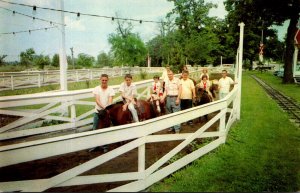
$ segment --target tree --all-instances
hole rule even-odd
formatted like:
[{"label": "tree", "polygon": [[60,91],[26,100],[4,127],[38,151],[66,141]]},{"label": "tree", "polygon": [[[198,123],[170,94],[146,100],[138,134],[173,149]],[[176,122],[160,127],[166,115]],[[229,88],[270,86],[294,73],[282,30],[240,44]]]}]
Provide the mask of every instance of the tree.
[{"label": "tree", "polygon": [[59,67],[59,54],[54,54],[52,58],[51,65],[55,67]]},{"label": "tree", "polygon": [[97,66],[101,67],[108,66],[112,66],[113,61],[110,55],[105,53],[106,52],[101,52],[97,57]]},{"label": "tree", "polygon": [[294,47],[294,38],[296,31],[297,27],[296,26],[299,18],[300,8],[300,0],[263,0],[250,0],[252,1],[244,0],[237,1],[235,0],[226,0],[226,8],[229,13],[233,19],[233,20],[241,22],[242,21],[248,25],[248,23],[253,23],[253,21],[261,23],[261,29],[266,29],[272,25],[281,25],[284,21],[289,20],[290,22],[287,31],[287,36],[285,41],[285,45],[284,74],[283,83],[293,83],[292,66]]},{"label": "tree", "polygon": [[27,49],[25,52],[21,52],[20,54],[21,62],[20,60],[21,65],[25,65],[27,67],[33,64],[34,56],[35,52],[33,48],[31,48]]},{"label": "tree", "polygon": [[8,57],[6,56],[8,55],[0,55],[0,66],[4,65],[5,63],[4,58]]},{"label": "tree", "polygon": [[95,58],[94,57],[87,54],[81,53],[77,55],[79,56],[78,57],[76,61],[76,65],[83,67],[87,67],[89,68],[93,66],[95,62]]},{"label": "tree", "polygon": [[43,68],[47,65],[50,65],[51,63],[50,57],[48,56],[43,56],[42,54],[34,57],[34,61],[35,65],[37,65],[39,69],[45,69]]},{"label": "tree", "polygon": [[110,34],[108,40],[111,45],[112,45],[111,50],[113,54],[115,59],[116,65],[123,65],[123,64],[132,66],[137,65],[141,66],[146,64],[147,50],[144,43],[141,39],[138,34],[135,34],[131,32],[133,27],[132,28],[132,24],[124,21],[124,22],[117,20],[117,25],[116,33],[114,34]]},{"label": "tree", "polygon": [[[175,23],[178,27],[178,30],[174,34],[176,38],[176,46],[172,45],[169,49],[174,51],[172,57],[178,58],[175,62],[176,65],[180,65],[179,68],[185,63],[187,58],[189,64],[202,64],[213,63],[217,56],[210,53],[219,49],[219,41],[217,37],[212,28],[216,19],[208,17],[209,10],[216,6],[211,3],[204,3],[204,0],[176,1],[178,0],[167,0],[173,2],[175,7],[171,12],[167,14],[167,18],[174,18]],[[178,48],[175,50],[172,48]]]}]

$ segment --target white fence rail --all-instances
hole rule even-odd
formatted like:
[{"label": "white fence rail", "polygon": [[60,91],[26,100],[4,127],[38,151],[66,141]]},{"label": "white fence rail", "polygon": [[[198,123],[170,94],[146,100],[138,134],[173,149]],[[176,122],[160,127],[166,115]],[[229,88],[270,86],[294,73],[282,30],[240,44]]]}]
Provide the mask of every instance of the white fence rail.
[{"label": "white fence rail", "polygon": [[[0,90],[12,90],[26,88],[39,87],[54,84],[60,84],[60,72],[57,70],[52,70],[50,71],[38,71],[16,72],[0,72]],[[88,69],[68,70],[67,75],[67,82],[78,82],[87,80],[91,80],[98,79],[101,74],[105,73],[112,77],[122,76],[128,73],[134,74],[138,74],[142,72],[153,73],[159,73],[161,74],[164,68],[162,67],[125,67],[121,68],[110,68],[92,69]],[[219,72],[221,68],[210,67],[208,72]],[[202,68],[193,68],[192,66],[191,70],[200,70]],[[231,68],[225,67],[224,68],[230,69]]]},{"label": "white fence rail", "polygon": [[[52,84],[60,84],[60,76],[59,78],[60,72],[57,70],[52,70],[50,71],[38,71],[16,72],[0,72],[0,90],[11,90],[25,88],[35,87],[39,87]],[[102,73],[107,73],[111,77],[122,76],[126,74],[126,73],[137,74],[141,72],[154,73],[161,73],[164,69],[161,67],[153,67],[149,68],[143,67],[125,67],[121,68],[110,68],[92,69],[88,69],[68,70],[67,74],[67,78],[68,82],[76,82],[88,80],[98,79]]]}]

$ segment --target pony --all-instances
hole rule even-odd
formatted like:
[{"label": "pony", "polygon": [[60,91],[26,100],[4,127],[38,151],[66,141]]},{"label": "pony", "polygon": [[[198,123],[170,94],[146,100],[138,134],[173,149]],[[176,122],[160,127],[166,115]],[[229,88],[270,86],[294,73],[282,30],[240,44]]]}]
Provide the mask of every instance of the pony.
[{"label": "pony", "polygon": [[[216,97],[216,93],[215,93],[218,89],[218,83],[217,85],[216,81],[212,81],[211,88],[210,86],[210,91],[212,94],[212,98],[205,89],[197,87],[195,88],[196,94],[196,98],[194,102],[194,106],[198,106],[201,105],[206,104],[213,101]],[[208,119],[208,115],[205,115],[206,122]],[[200,119],[201,121],[201,116]]]},{"label": "pony", "polygon": [[[122,101],[109,105],[104,109],[98,112],[99,121],[98,122],[97,129],[107,128],[111,126],[111,125],[115,126],[128,124],[132,122],[133,122],[133,120],[131,112],[127,109],[123,112],[123,104],[125,104]],[[141,121],[157,117],[160,114],[157,111],[150,102],[143,100],[136,100],[137,105],[136,106],[137,111],[138,113],[139,121]],[[108,152],[108,146],[106,145],[102,147],[104,153]],[[90,152],[92,151],[96,151],[102,148],[98,147],[89,150]],[[126,143],[127,142],[120,142],[119,145]]]},{"label": "pony", "polygon": [[[131,113],[127,108],[124,112],[122,106],[123,106],[123,102],[122,101],[110,105],[108,106],[103,110],[98,113],[99,119],[99,121],[97,129],[106,128],[111,126],[111,124],[114,126],[122,125],[130,123],[133,121]],[[138,100],[136,101],[137,103],[136,107],[138,114],[139,120],[141,121],[157,117],[159,114],[156,109],[154,109],[152,104],[150,102],[143,100]]]}]

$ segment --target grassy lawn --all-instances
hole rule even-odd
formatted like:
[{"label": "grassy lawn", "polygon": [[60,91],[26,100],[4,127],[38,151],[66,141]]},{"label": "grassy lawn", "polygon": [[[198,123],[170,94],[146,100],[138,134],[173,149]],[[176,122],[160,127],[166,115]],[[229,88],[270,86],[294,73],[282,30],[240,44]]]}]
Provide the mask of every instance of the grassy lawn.
[{"label": "grassy lawn", "polygon": [[175,173],[161,182],[155,184],[148,189],[153,192],[180,192],[212,192],[261,192],[265,191],[272,192],[294,192],[300,190],[300,131],[293,124],[288,121],[288,116],[279,108],[275,102],[270,99],[264,91],[248,73],[244,73],[242,89],[242,93],[241,120],[233,125],[229,133],[226,143],[183,169]]}]

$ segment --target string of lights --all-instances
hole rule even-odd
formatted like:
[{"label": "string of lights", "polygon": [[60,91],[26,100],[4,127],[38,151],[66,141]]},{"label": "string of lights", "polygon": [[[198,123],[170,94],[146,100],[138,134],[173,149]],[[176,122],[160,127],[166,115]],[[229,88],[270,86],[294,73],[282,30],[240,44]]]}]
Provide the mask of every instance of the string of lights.
[{"label": "string of lights", "polygon": [[63,25],[63,24],[56,22],[40,18],[31,16],[23,13],[19,12],[9,9],[5,8],[0,6],[0,8],[1,8],[8,11],[12,12],[13,15],[17,14],[33,19],[33,21],[38,20],[45,22],[50,23],[50,25],[56,24],[59,25]]},{"label": "string of lights", "polygon": [[68,13],[72,14],[76,14],[78,20],[80,17],[81,16],[88,16],[102,18],[111,19],[112,21],[117,20],[131,21],[138,22],[141,24],[143,23],[141,22],[156,23],[164,23],[161,21],[143,20],[128,18],[115,17],[100,15],[84,13],[77,12],[71,11],[69,11],[58,9],[44,7],[40,7],[38,6],[25,4],[21,3],[9,2],[4,0],[0,0],[0,2],[16,5],[28,7],[30,7],[34,10],[32,11],[37,11],[37,9],[41,9],[54,11]]},{"label": "string of lights", "polygon": [[15,35],[19,33],[27,33],[31,34],[31,32],[43,30],[47,31],[48,29],[57,28],[57,26],[52,26],[48,27],[34,29],[26,30],[21,31],[11,32],[0,33],[0,35],[7,35],[11,34]]}]

